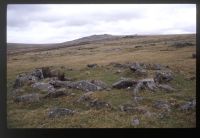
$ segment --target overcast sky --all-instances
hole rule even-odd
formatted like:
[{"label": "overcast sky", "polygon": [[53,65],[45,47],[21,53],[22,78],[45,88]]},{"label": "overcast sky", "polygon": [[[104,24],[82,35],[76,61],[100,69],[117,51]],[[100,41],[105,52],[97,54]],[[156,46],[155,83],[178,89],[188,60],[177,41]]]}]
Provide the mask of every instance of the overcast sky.
[{"label": "overcast sky", "polygon": [[129,35],[130,34],[177,34],[196,33],[196,4],[124,4],[59,4],[27,4],[19,4],[17,5],[8,5],[7,12],[7,42],[20,43],[56,43],[63,42],[75,39],[86,36],[97,34]]}]

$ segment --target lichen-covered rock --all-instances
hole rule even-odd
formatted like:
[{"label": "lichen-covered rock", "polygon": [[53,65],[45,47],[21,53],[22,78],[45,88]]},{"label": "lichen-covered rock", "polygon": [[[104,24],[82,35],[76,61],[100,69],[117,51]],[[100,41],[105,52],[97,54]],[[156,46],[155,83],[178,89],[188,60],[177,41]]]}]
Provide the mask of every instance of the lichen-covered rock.
[{"label": "lichen-covered rock", "polygon": [[38,82],[31,85],[31,87],[32,87],[39,90],[48,92],[48,93],[56,91],[55,90],[55,88],[50,84],[48,83]]},{"label": "lichen-covered rock", "polygon": [[51,118],[59,117],[64,116],[72,115],[76,112],[75,111],[65,108],[52,108],[54,109],[50,109],[48,113],[48,117]]},{"label": "lichen-covered rock", "polygon": [[35,69],[31,74],[31,75],[36,77],[40,80],[45,78],[44,77],[43,74],[42,69]]},{"label": "lichen-covered rock", "polygon": [[18,102],[27,103],[39,102],[40,100],[40,95],[35,93],[31,94],[28,94],[20,96],[18,96],[14,98],[14,102]]}]

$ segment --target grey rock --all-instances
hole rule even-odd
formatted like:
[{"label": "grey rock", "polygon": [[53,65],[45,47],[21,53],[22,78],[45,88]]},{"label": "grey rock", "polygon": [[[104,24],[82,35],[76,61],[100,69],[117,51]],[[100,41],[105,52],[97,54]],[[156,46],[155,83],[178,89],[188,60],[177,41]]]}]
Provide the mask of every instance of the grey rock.
[{"label": "grey rock", "polygon": [[32,93],[34,94],[28,94],[20,96],[18,96],[14,98],[14,102],[19,102],[28,103],[39,102],[40,100],[40,95],[38,94]]},{"label": "grey rock", "polygon": [[157,71],[154,78],[154,81],[158,83],[163,83],[168,82],[172,80],[173,80],[174,76],[173,76],[172,72],[168,71]]},{"label": "grey rock", "polygon": [[75,111],[65,108],[52,108],[54,109],[50,109],[50,111],[48,113],[48,117],[51,118],[59,117],[64,116],[72,115],[76,112]]},{"label": "grey rock", "polygon": [[31,85],[31,86],[36,89],[43,91],[50,92],[48,93],[53,92],[55,91],[55,88],[50,84],[48,83],[38,82]]},{"label": "grey rock", "polygon": [[94,84],[90,83],[90,82],[85,80],[81,80],[81,81],[74,82],[70,84],[71,89],[72,88],[77,89],[88,92],[89,91],[97,91],[102,89],[102,88]]}]

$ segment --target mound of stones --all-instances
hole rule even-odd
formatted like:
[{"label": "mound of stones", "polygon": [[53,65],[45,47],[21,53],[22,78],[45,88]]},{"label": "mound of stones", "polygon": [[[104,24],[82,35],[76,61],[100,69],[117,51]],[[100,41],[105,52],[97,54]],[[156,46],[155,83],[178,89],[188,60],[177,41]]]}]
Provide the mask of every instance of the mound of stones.
[{"label": "mound of stones", "polygon": [[[123,79],[116,82],[112,85],[113,88],[122,89],[129,88],[133,88],[133,92],[135,95],[142,89],[146,89],[151,91],[155,91],[159,89],[163,90],[167,92],[175,91],[174,87],[173,89],[170,85],[166,84],[172,80],[173,80],[174,76],[172,72],[168,69],[170,67],[157,64],[147,64],[141,63],[135,62],[137,63],[132,63],[129,67],[132,72],[141,77],[143,77],[143,79],[136,80],[130,79]],[[155,70],[154,77],[152,78],[147,78],[148,74],[147,70]]]},{"label": "mound of stones", "polygon": [[[35,102],[41,100],[39,99],[48,98],[56,98],[69,95],[67,91],[67,89],[76,89],[84,91],[82,92],[99,91],[108,88],[108,85],[102,81],[98,80],[86,80],[72,81],[72,79],[67,79],[64,74],[64,72],[61,72],[50,67],[41,67],[43,68],[39,68],[35,69],[31,72],[22,73],[17,76],[13,87],[14,88],[13,93],[18,93],[16,94],[12,94],[16,96],[14,96],[14,101],[17,102],[23,102],[25,103],[30,102]],[[24,86],[28,86],[33,89],[30,91],[34,91],[34,93],[30,92],[31,94],[18,96],[23,87]],[[45,95],[38,94],[37,95],[37,91],[41,91]],[[96,105],[97,101],[93,103]]]}]

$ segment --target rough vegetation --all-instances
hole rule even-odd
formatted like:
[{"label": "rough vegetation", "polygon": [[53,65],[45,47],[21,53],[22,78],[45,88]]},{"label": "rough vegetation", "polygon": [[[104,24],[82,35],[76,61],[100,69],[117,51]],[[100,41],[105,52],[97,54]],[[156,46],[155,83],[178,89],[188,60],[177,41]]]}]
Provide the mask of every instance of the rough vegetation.
[{"label": "rough vegetation", "polygon": [[[101,41],[97,43],[89,43],[84,45],[44,51],[29,51],[25,54],[8,55],[8,74],[7,79],[8,83],[7,102],[7,122],[9,128],[86,128],[90,127],[95,128],[133,128],[155,128],[160,127],[164,128],[179,127],[196,127],[196,72],[195,35],[168,35],[170,36],[123,37],[117,40]],[[33,57],[37,58],[38,60],[33,61]]]}]

